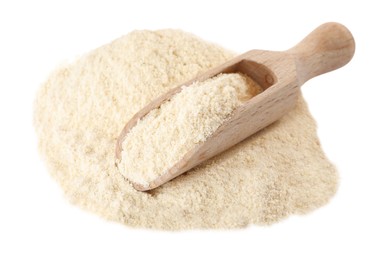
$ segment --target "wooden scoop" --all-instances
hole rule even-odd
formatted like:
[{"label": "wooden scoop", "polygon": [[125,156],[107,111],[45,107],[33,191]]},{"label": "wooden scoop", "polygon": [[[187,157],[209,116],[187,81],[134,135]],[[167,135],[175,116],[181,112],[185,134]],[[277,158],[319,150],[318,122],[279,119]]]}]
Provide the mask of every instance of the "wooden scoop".
[{"label": "wooden scoop", "polygon": [[336,69],[342,67],[350,61],[354,54],[355,46],[353,37],[346,27],[337,23],[326,23],[317,28],[293,48],[283,52],[256,50],[249,51],[180,85],[154,100],[141,110],[126,124],[117,141],[116,150],[116,160],[121,160],[122,143],[128,132],[136,125],[137,121],[153,109],[158,108],[164,102],[168,100],[174,95],[181,91],[181,86],[187,86],[197,81],[201,82],[218,74],[225,73],[241,72],[247,75],[260,85],[264,91],[246,102],[235,110],[230,118],[226,121],[204,142],[198,144],[191,150],[178,162],[156,179],[152,181],[148,187],[133,183],[134,188],[141,191],[155,188],[176,177],[208,159],[224,151],[272,123],[280,118],[294,107],[299,93],[299,87],[311,78]]}]

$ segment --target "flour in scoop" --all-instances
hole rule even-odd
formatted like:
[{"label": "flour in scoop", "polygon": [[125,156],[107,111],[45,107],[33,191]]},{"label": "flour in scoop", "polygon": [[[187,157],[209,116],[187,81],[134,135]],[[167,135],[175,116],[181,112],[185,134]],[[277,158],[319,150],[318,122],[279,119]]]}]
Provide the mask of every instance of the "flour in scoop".
[{"label": "flour in scoop", "polygon": [[163,174],[184,157],[186,153],[205,140],[215,132],[231,115],[236,108],[257,94],[263,89],[247,76],[239,73],[231,73],[229,74],[222,74],[201,82],[196,82],[188,87],[183,87],[182,91],[176,94],[168,101],[164,103],[158,108],[151,111],[133,127],[127,135],[122,144],[121,160],[118,164],[120,171],[127,179],[144,187],[148,187],[150,183]]}]

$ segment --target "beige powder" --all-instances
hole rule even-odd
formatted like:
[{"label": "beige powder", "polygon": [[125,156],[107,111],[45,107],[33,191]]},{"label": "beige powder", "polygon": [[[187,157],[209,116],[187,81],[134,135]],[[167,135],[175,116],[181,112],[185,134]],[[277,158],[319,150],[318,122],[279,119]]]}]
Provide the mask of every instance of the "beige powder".
[{"label": "beige powder", "polygon": [[227,120],[235,109],[249,99],[263,90],[245,75],[237,73],[222,74],[202,82],[196,82],[188,87],[184,87],[181,92],[173,96],[169,101],[162,104],[160,108],[152,110],[133,127],[126,136],[122,144],[121,160],[118,164],[120,171],[128,180],[146,187],[157,178],[162,175],[176,163],[182,159],[184,155],[198,144],[203,142]]},{"label": "beige powder", "polygon": [[237,228],[252,224],[271,224],[289,215],[305,213],[325,204],[335,194],[337,186],[337,173],[322,151],[316,133],[316,127],[304,101],[300,98],[295,109],[271,126],[185,174],[149,193],[136,191],[119,172],[115,165],[114,151],[116,140],[125,123],[140,109],[154,98],[201,72],[218,65],[233,57],[232,53],[184,32],[172,30],[154,31],[135,31],[87,54],[75,62],[56,70],[41,88],[36,98],[34,118],[40,149],[52,175],[57,181],[70,201],[107,219],[120,222],[130,226],[171,230],[199,228]]}]

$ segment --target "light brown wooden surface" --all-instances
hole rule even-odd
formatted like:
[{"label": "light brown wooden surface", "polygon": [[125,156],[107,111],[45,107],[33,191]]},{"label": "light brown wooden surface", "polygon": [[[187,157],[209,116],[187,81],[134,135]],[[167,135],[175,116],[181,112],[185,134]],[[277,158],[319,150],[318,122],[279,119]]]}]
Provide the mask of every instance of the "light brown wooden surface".
[{"label": "light brown wooden surface", "polygon": [[116,150],[116,159],[120,160],[123,141],[130,129],[135,126],[138,120],[143,117],[151,110],[159,107],[164,101],[168,100],[175,94],[181,91],[181,86],[187,86],[196,81],[203,81],[221,73],[240,72],[249,76],[265,90],[251,99],[235,110],[231,118],[218,128],[216,132],[204,142],[199,144],[185,155],[182,159],[157,179],[150,183],[149,187],[143,187],[138,184],[132,183],[135,188],[142,191],[155,188],[187,171],[206,160],[222,152],[272,123],[280,118],[294,106],[299,93],[299,87],[311,78],[341,67],[348,63],[353,56],[355,49],[354,39],[346,27],[337,23],[326,23],[317,28],[293,48],[283,52],[278,52],[258,50],[253,50],[243,54],[184,83],[154,100],[140,111],[126,124],[117,141]]}]

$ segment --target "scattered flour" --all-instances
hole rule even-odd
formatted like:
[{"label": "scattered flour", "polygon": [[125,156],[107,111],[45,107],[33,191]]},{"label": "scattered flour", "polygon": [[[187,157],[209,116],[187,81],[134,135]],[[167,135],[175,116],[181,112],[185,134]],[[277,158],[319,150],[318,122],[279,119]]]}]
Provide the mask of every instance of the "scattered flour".
[{"label": "scattered flour", "polygon": [[183,88],[181,92],[173,96],[169,101],[162,104],[160,108],[152,110],[133,127],[126,136],[122,144],[121,160],[118,164],[120,171],[127,179],[144,187],[148,187],[150,183],[163,174],[176,163],[182,159],[184,155],[198,144],[203,142],[221,126],[223,122],[227,120],[235,109],[240,105],[262,91],[261,87],[245,75],[237,73],[222,74],[202,82],[197,82],[187,87]]},{"label": "scattered flour", "polygon": [[171,230],[203,228],[237,228],[252,224],[268,224],[276,222],[289,215],[306,213],[323,205],[335,194],[337,187],[337,176],[335,168],[326,158],[320,147],[316,132],[316,126],[302,97],[295,108],[280,120],[225,152],[173,180],[150,192],[138,192],[126,180],[115,165],[114,151],[117,137],[127,121],[146,104],[161,94],[204,71],[220,64],[233,57],[233,53],[176,29],[155,31],[135,31],[95,50],[83,56],[73,63],[62,67],[51,74],[38,93],[35,101],[34,122],[38,138],[40,152],[44,158],[50,173],[57,181],[70,201],[107,219],[120,222],[130,226]]}]

